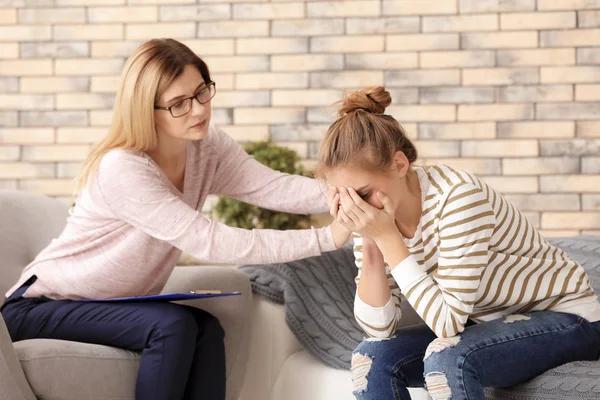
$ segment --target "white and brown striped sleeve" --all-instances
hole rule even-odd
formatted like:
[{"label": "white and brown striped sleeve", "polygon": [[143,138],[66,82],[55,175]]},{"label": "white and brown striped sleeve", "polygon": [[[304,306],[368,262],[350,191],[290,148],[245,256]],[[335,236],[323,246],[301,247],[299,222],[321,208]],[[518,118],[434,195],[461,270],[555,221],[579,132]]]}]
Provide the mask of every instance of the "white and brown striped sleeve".
[{"label": "white and brown striped sleeve", "polygon": [[390,298],[386,304],[382,307],[374,307],[364,302],[358,295],[358,286],[361,274],[363,262],[363,241],[361,235],[353,234],[354,240],[354,248],[355,264],[358,269],[358,273],[355,279],[357,286],[357,291],[355,296],[354,309],[355,319],[368,336],[379,338],[387,338],[392,336],[396,330],[401,316],[401,294],[399,288],[386,264],[386,269],[387,279],[391,294]]},{"label": "white and brown striped sleeve", "polygon": [[452,337],[463,331],[466,322],[473,309],[482,273],[488,262],[488,252],[489,244],[495,225],[495,217],[491,205],[481,189],[470,183],[460,183],[449,188],[450,192],[440,212],[438,258],[438,268],[430,275],[426,275],[419,266],[412,255],[399,264],[392,272],[409,302],[438,337]]}]

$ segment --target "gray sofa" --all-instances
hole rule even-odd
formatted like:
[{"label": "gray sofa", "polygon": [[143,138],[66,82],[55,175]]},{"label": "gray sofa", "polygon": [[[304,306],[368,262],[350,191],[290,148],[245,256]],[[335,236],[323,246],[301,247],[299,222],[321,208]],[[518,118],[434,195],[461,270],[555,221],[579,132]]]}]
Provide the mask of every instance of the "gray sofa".
[{"label": "gray sofa", "polygon": [[[39,339],[20,341],[12,344],[3,320],[0,315],[0,400],[33,400],[37,398],[45,400],[85,400],[133,399],[140,354],[111,347],[59,340]],[[203,308],[217,316],[222,324],[226,333],[227,375],[227,399],[235,399],[239,397],[245,373],[248,356],[251,326],[252,293],[248,279],[244,273],[229,267],[188,266],[176,268],[164,290],[165,292],[186,291],[203,287],[231,291],[242,291],[242,296],[216,299],[187,301],[187,304]],[[23,268],[55,237],[62,231],[68,216],[66,205],[59,201],[38,195],[24,192],[0,190],[0,292],[2,296],[15,283]]]}]

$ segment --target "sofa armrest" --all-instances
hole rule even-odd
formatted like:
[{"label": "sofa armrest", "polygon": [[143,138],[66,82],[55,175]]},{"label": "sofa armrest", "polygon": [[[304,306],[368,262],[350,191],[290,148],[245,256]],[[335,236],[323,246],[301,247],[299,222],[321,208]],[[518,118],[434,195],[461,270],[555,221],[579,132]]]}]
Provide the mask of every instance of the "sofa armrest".
[{"label": "sofa armrest", "polygon": [[178,302],[205,310],[217,317],[225,331],[225,343],[227,359],[227,399],[238,399],[245,375],[250,343],[252,308],[253,297],[249,280],[247,275],[233,267],[223,266],[181,266],[175,268],[165,287],[163,292],[185,292],[198,289],[214,289],[224,291],[241,291],[241,296],[224,297],[209,299],[197,299]]},{"label": "sofa armrest", "polygon": [[287,359],[296,353],[304,349],[295,337],[285,322],[285,307],[270,301],[261,296],[255,295],[254,300],[252,335],[252,340],[246,377],[240,400],[271,400],[272,390]]},{"label": "sofa armrest", "polygon": [[4,321],[0,313],[0,392],[2,400],[36,400],[36,397],[29,385],[22,369]]}]

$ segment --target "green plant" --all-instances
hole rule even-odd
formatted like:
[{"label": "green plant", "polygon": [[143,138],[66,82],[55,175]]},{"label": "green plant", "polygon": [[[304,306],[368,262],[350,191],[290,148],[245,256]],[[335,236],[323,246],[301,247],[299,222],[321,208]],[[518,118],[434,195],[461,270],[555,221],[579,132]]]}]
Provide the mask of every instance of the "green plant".
[{"label": "green plant", "polygon": [[[220,197],[213,210],[213,215],[227,225],[247,229],[257,228],[262,229],[274,229],[281,230],[306,228],[310,226],[310,220],[309,216],[272,211],[225,197]],[[262,141],[247,144],[243,147],[247,153],[253,156],[259,162],[275,170],[290,174],[309,176],[311,175],[299,164],[300,158],[297,152],[291,149],[279,146],[271,142]]]}]

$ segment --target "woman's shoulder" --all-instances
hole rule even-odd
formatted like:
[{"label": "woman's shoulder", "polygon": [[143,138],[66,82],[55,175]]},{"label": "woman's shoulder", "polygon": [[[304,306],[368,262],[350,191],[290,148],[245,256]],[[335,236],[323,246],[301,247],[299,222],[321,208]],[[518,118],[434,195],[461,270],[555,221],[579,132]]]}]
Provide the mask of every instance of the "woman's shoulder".
[{"label": "woman's shoulder", "polygon": [[101,179],[116,179],[120,181],[126,181],[134,177],[138,179],[143,175],[156,177],[158,174],[150,161],[149,157],[144,152],[124,149],[113,149],[104,154],[101,159],[98,166],[98,177]]}]

